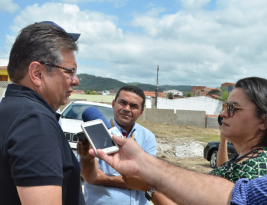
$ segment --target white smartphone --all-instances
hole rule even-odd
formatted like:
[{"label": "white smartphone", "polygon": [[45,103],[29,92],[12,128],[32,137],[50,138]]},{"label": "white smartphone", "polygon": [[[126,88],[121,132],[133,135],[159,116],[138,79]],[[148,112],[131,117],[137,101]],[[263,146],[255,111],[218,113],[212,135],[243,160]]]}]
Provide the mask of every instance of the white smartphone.
[{"label": "white smartphone", "polygon": [[102,149],[106,154],[110,154],[119,151],[119,148],[117,144],[113,141],[112,137],[102,120],[99,119],[95,120],[94,120],[82,123],[81,126],[93,149],[97,156],[97,149]]}]

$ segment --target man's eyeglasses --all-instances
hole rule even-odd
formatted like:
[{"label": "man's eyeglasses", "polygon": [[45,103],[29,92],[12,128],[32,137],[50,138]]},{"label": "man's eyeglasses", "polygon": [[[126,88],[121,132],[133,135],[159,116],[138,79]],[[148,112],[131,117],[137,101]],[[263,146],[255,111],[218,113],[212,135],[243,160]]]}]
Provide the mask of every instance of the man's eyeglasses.
[{"label": "man's eyeglasses", "polygon": [[245,108],[241,107],[234,102],[230,102],[228,103],[224,103],[223,106],[223,111],[226,107],[229,116],[231,117],[235,116],[234,115],[235,110],[253,110],[249,108]]},{"label": "man's eyeglasses", "polygon": [[74,69],[70,69],[60,66],[56,65],[42,61],[38,63],[42,64],[54,67],[60,68],[66,71],[70,74],[72,80],[73,80],[76,74],[77,69],[73,68]]}]

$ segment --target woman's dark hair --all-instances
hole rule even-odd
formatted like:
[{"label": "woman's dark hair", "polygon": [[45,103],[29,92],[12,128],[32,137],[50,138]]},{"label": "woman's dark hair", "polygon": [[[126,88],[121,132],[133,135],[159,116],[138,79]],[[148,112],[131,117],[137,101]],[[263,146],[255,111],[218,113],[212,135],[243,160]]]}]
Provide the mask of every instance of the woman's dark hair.
[{"label": "woman's dark hair", "polygon": [[[248,78],[241,79],[236,83],[235,88],[242,88],[247,97],[255,104],[257,111],[258,118],[264,118],[267,124],[266,118],[267,116],[267,80],[262,78],[256,77],[250,77]],[[267,129],[266,129],[258,144],[254,147],[261,146],[267,146]]]}]

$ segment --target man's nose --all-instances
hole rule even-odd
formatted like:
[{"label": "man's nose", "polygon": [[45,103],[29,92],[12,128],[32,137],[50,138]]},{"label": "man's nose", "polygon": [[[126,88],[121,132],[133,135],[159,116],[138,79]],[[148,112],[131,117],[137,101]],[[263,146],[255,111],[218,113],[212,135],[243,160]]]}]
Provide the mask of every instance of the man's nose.
[{"label": "man's nose", "polygon": [[124,110],[130,111],[131,109],[130,110],[130,106],[131,105],[127,104],[124,106]]},{"label": "man's nose", "polygon": [[220,112],[221,117],[225,118],[229,117],[227,108],[224,108],[221,112],[221,114]]},{"label": "man's nose", "polygon": [[74,78],[72,81],[72,85],[74,86],[78,86],[79,84],[79,80],[76,74]]}]

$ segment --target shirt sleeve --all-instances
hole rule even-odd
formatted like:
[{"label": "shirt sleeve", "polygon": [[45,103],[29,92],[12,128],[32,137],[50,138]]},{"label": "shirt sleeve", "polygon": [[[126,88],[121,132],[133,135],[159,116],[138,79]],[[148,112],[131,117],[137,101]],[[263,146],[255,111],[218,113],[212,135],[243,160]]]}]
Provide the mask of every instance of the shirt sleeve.
[{"label": "shirt sleeve", "polygon": [[156,140],[155,136],[152,132],[148,131],[147,130],[146,135],[145,144],[143,148],[144,151],[149,154],[156,157]]},{"label": "shirt sleeve", "polygon": [[246,204],[252,205],[265,204],[267,199],[267,185],[266,187],[267,181],[267,175],[263,176],[264,177],[254,179],[250,181],[247,179],[242,179],[238,180],[234,187],[232,194],[232,199],[230,204],[233,205],[248,205]]},{"label": "shirt sleeve", "polygon": [[16,126],[13,126],[13,129],[8,138],[7,143],[7,149],[9,164],[11,168],[11,173],[16,186],[27,186],[50,185],[62,185],[63,172],[62,157],[62,142],[60,136],[60,129],[57,122],[49,117],[38,114],[26,119]]}]

